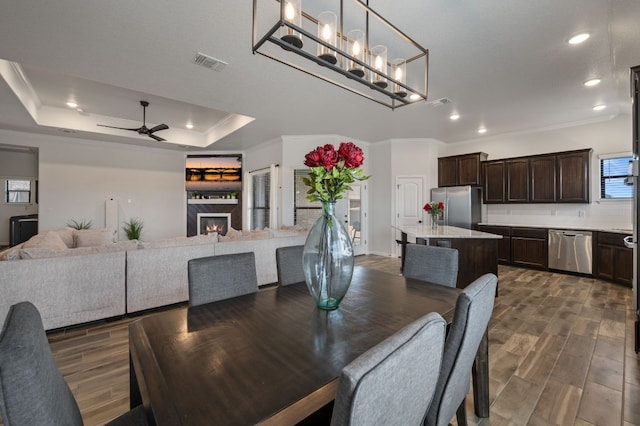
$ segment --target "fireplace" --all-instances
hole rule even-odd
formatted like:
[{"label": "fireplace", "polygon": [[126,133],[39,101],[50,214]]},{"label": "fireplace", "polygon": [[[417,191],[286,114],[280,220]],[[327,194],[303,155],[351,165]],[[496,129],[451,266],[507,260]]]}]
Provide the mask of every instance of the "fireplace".
[{"label": "fireplace", "polygon": [[225,236],[231,225],[231,213],[197,213],[197,235],[206,235],[216,233]]}]

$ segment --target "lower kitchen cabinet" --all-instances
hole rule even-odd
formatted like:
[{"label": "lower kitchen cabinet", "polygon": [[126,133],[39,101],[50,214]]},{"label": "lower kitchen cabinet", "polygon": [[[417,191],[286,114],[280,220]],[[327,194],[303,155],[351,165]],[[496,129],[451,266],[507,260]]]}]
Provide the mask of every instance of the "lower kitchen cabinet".
[{"label": "lower kitchen cabinet", "polygon": [[624,246],[623,238],[628,235],[618,233],[598,232],[594,244],[595,251],[593,261],[593,271],[594,277],[609,280],[630,287],[632,286],[633,270],[633,250]]},{"label": "lower kitchen cabinet", "polygon": [[547,229],[539,228],[527,228],[513,227],[511,230],[511,264],[517,266],[523,266],[547,270],[548,266],[548,233]]},{"label": "lower kitchen cabinet", "polygon": [[507,226],[498,226],[482,225],[478,225],[477,228],[478,231],[485,232],[498,235],[502,235],[502,239],[498,241],[498,262],[501,264],[511,264],[511,228]]}]

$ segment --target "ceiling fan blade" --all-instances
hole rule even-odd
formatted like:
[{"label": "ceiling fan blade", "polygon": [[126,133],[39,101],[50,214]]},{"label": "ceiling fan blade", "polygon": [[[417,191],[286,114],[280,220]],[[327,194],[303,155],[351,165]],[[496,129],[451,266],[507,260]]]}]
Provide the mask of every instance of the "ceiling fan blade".
[{"label": "ceiling fan blade", "polygon": [[112,126],[97,124],[97,126],[111,128],[123,130],[136,131],[140,130],[138,129],[140,128],[127,128]]},{"label": "ceiling fan blade", "polygon": [[156,140],[157,141],[161,142],[162,141],[166,141],[166,139],[164,139],[155,135],[151,134],[148,134],[148,136]]},{"label": "ceiling fan blade", "polygon": [[157,131],[165,130],[169,129],[169,126],[165,124],[160,124],[150,129],[148,133],[150,134],[153,133]]}]

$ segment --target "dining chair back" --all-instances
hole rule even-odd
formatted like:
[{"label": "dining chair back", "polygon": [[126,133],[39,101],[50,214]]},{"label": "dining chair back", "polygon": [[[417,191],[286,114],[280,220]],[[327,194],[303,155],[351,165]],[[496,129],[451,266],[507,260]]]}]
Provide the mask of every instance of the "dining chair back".
[{"label": "dining chair back", "polygon": [[[25,426],[56,425],[83,426],[83,421],[77,403],[67,383],[58,369],[49,345],[40,314],[36,307],[31,302],[21,302],[10,307],[0,338],[0,415],[5,426]],[[110,425],[147,425],[146,416],[142,404],[108,424]]]},{"label": "dining chair back", "polygon": [[446,323],[438,313],[430,313],[415,321],[372,348],[345,366],[340,375],[331,424],[335,426],[380,425],[418,425],[422,422],[431,401],[441,366],[445,336]]},{"label": "dining chair back", "polygon": [[447,335],[442,366],[434,397],[424,422],[424,426],[444,426],[448,425],[453,416],[457,414],[458,426],[466,425],[466,418],[465,399],[469,389],[472,367],[482,339],[487,330],[493,309],[497,283],[497,277],[493,274],[485,274],[474,281],[462,291],[457,300],[453,319]]},{"label": "dining chair back", "polygon": [[253,252],[239,253],[199,258],[188,260],[189,305],[195,306],[257,292],[258,289],[255,256]]},{"label": "dining chair back", "polygon": [[431,246],[420,244],[408,244],[406,247],[405,260],[403,274],[405,277],[419,280],[450,287],[456,287],[458,272],[458,250],[450,248]]},{"label": "dining chair back", "polygon": [[303,255],[304,245],[298,245],[296,246],[281,247],[276,249],[276,261],[278,280],[280,286],[284,286],[301,282],[305,282],[305,277],[303,267]]}]

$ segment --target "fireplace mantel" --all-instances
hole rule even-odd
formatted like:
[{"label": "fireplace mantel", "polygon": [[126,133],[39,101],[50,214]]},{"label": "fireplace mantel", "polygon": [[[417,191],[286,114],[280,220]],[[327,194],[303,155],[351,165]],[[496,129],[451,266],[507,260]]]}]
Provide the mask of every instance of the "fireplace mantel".
[{"label": "fireplace mantel", "polygon": [[189,204],[227,204],[229,205],[238,204],[238,199],[188,199],[187,202]]}]

